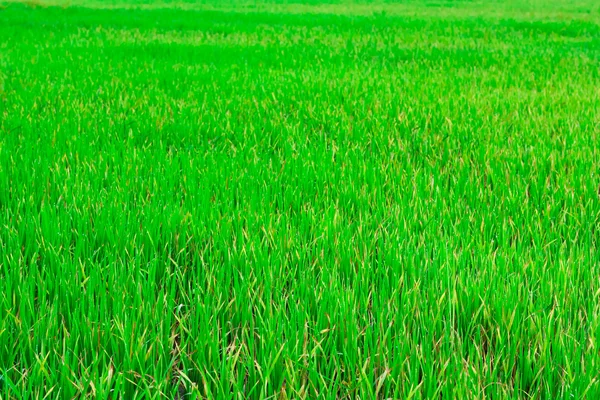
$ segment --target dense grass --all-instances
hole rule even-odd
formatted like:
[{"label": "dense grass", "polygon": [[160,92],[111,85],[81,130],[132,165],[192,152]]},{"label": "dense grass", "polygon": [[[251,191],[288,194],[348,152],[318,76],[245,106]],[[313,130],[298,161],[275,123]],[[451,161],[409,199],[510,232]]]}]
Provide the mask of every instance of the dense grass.
[{"label": "dense grass", "polygon": [[600,271],[600,13],[594,3],[439,3],[293,5],[287,4],[238,5],[213,2],[200,4],[113,2],[106,8],[30,6],[6,3],[0,13],[0,398],[290,398],[598,398]]}]

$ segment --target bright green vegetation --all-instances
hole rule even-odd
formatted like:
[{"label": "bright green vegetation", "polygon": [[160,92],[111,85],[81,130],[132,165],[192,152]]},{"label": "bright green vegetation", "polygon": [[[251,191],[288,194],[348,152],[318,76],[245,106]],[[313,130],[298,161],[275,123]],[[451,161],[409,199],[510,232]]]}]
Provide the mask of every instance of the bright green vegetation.
[{"label": "bright green vegetation", "polygon": [[220,398],[474,398],[599,398],[600,354],[600,12],[593,2],[451,3],[289,5],[283,4],[242,5],[215,3],[112,3],[104,8],[31,6],[5,3],[0,12],[0,398]]}]

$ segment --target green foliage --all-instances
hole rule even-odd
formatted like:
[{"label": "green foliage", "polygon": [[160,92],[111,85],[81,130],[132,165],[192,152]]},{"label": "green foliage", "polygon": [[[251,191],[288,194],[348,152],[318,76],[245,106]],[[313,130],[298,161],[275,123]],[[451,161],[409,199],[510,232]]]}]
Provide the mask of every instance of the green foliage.
[{"label": "green foliage", "polygon": [[267,4],[252,6],[159,3],[154,7],[114,2],[108,7],[55,7],[9,4],[0,9],[0,398],[291,398],[597,398],[599,369],[600,221],[600,14],[592,3],[484,3],[444,2],[388,4],[343,3],[315,5]]}]

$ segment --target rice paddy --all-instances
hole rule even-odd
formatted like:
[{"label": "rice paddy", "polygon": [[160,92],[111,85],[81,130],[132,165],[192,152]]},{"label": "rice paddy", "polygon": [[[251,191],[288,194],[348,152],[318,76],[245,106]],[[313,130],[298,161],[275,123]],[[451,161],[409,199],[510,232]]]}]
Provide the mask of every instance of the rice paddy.
[{"label": "rice paddy", "polygon": [[600,317],[600,6],[591,1],[471,1],[346,2],[138,1],[0,2],[0,399],[58,398],[137,399],[420,399],[433,398],[592,399],[600,397]]}]

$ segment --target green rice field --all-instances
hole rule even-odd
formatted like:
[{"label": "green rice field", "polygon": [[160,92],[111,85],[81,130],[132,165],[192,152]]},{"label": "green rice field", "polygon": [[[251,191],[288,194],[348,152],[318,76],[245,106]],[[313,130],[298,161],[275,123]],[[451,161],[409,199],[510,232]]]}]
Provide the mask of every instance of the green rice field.
[{"label": "green rice field", "polygon": [[312,0],[296,3],[279,0],[74,0],[0,1],[0,399],[599,399],[600,391],[600,3],[590,0],[390,1]]}]

